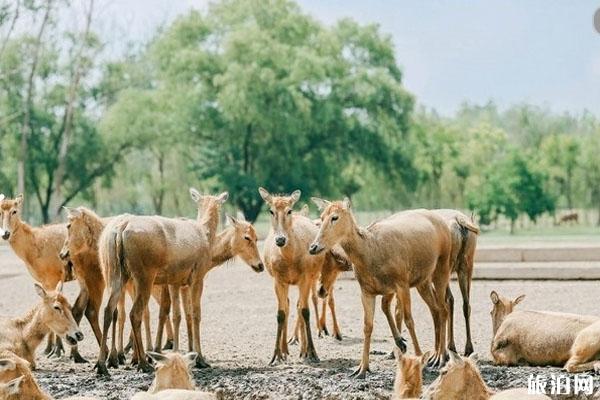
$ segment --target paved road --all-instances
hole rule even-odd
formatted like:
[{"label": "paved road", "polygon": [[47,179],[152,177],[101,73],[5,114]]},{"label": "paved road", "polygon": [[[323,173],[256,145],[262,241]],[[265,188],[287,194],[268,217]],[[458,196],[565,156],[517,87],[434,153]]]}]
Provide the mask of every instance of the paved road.
[{"label": "paved road", "polygon": [[[298,361],[296,345],[291,348],[292,358],[287,364],[268,368],[274,343],[276,324],[275,298],[268,273],[256,274],[248,267],[235,262],[213,270],[207,279],[203,302],[202,341],[205,355],[214,368],[195,372],[196,384],[205,389],[224,388],[229,399],[389,399],[393,383],[394,363],[384,357],[393,347],[384,316],[377,310],[373,337],[372,374],[364,381],[351,380],[346,377],[358,363],[362,342],[362,312],[357,281],[341,280],[335,285],[338,314],[344,336],[342,343],[330,338],[316,339],[316,347],[322,362],[314,367]],[[484,360],[482,368],[489,385],[496,388],[525,386],[530,372],[551,373],[558,369],[498,368],[487,365],[491,332],[489,291],[494,289],[507,296],[528,295],[521,307],[526,308],[593,314],[600,314],[597,306],[600,293],[600,283],[593,281],[476,281],[473,286],[473,328],[475,349]],[[97,379],[89,365],[76,366],[67,360],[44,360],[42,355],[37,376],[43,387],[58,398],[78,393],[95,395],[110,399],[125,399],[138,390],[146,390],[152,377],[124,369],[114,372],[111,380]],[[0,315],[21,315],[37,301],[30,277],[24,267],[4,245],[0,248]],[[432,347],[432,322],[424,303],[413,292],[413,309],[421,345],[426,350]],[[83,343],[83,355],[93,361],[97,354],[97,346],[88,325],[85,321],[82,326],[86,337]],[[459,306],[456,311],[458,347],[464,346],[464,326]],[[72,300],[78,291],[75,283],[66,284],[66,292]],[[460,293],[453,282],[453,290],[460,306]],[[426,384],[435,377],[435,373],[427,372]],[[290,300],[294,303],[297,295],[294,289]]]}]

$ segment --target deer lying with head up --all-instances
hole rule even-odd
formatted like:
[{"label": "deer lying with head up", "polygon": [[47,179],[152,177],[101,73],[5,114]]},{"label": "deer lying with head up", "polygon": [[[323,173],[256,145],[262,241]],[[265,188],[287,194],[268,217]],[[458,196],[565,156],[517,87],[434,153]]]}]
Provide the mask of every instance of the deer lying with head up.
[{"label": "deer lying with head up", "polygon": [[515,299],[511,300],[492,291],[490,295],[493,304],[492,313],[493,331],[494,335],[491,347],[491,351],[494,362],[499,365],[563,366],[568,372],[582,372],[600,367],[598,356],[600,352],[600,344],[597,339],[600,335],[600,318],[593,316],[551,312],[523,310],[515,310],[515,306],[524,299],[524,295],[519,296]]},{"label": "deer lying with head up", "polygon": [[[145,359],[140,329],[142,317],[147,305],[154,284],[164,284],[191,285],[194,349],[198,354],[197,365],[207,365],[202,355],[200,345],[200,301],[203,285],[202,275],[197,272],[210,267],[211,249],[215,239],[220,207],[227,198],[226,192],[218,196],[202,196],[195,189],[191,189],[190,193],[198,208],[198,216],[196,220],[169,218],[158,216],[125,216],[117,218],[108,223],[101,235],[99,243],[99,253],[105,279],[110,289],[110,296],[104,311],[103,335],[97,367],[100,374],[109,374],[106,365],[106,343],[109,329],[119,300],[128,281],[132,280],[135,288],[135,296],[130,314],[130,318],[134,340],[134,357],[138,363],[138,368],[145,372],[152,372],[152,368]],[[166,318],[162,306],[159,316],[160,327]]]},{"label": "deer lying with head up", "polygon": [[512,389],[496,393],[489,389],[482,377],[476,363],[476,355],[474,354],[468,357],[462,357],[453,351],[449,351],[450,360],[440,372],[438,377],[427,389],[421,399],[432,400],[497,400],[504,399],[535,400],[550,399],[549,396],[529,394],[527,389]]},{"label": "deer lying with head up", "polygon": [[59,282],[55,291],[48,292],[38,283],[34,284],[37,294],[41,297],[41,301],[28,312],[25,316],[4,321],[0,326],[0,352],[11,352],[29,362],[32,368],[35,368],[35,350],[50,331],[58,337],[65,339],[69,345],[75,345],[79,341],[83,340],[83,335],[73,317],[70,305],[62,293],[62,282]]},{"label": "deer lying with head up", "polygon": [[[437,214],[427,210],[415,210],[398,213],[372,224],[366,229],[359,227],[352,212],[349,199],[335,202],[314,198],[313,200],[322,211],[320,229],[309,249],[310,254],[317,254],[339,243],[354,266],[356,276],[361,288],[364,313],[364,336],[363,353],[360,366],[352,375],[363,379],[369,369],[369,358],[370,344],[375,308],[375,296],[383,295],[382,305],[396,344],[403,351],[407,350],[397,322],[402,321],[403,317],[396,315],[396,322],[389,312],[389,303],[395,295],[401,304],[395,311],[410,312],[410,287],[416,287],[430,309],[434,321],[435,335],[435,352],[431,360],[432,365],[440,365],[445,362],[446,352],[446,324],[448,313],[445,297],[450,275],[451,238],[447,223]],[[408,324],[413,318],[406,316],[407,326],[414,337],[414,327]]]},{"label": "deer lying with head up", "polygon": [[[65,264],[58,256],[67,233],[66,224],[54,224],[37,227],[33,227],[21,220],[23,204],[23,195],[19,195],[14,199],[8,199],[0,193],[0,216],[2,220],[0,231],[0,236],[9,243],[13,251],[25,264],[33,279],[41,284],[46,290],[50,291],[57,287],[57,283],[67,281],[74,278],[66,274]],[[61,357],[63,350],[62,342],[51,334],[45,352],[49,356]],[[73,314],[78,324],[83,315],[85,308],[80,305],[85,302],[79,299],[74,303]],[[70,357],[77,363],[83,363],[87,362],[79,353],[76,345],[71,347]],[[80,280],[80,285],[83,289],[84,285]],[[90,320],[90,324],[94,324],[94,320]]]},{"label": "deer lying with head up", "polygon": [[397,368],[396,377],[394,383],[394,392],[392,399],[396,400],[405,399],[410,399],[415,400],[419,398],[422,392],[422,371],[424,362],[427,362],[428,354],[419,357],[404,355],[398,349],[394,349],[394,353],[397,363]]},{"label": "deer lying with head up", "polygon": [[310,312],[308,302],[311,291],[315,286],[326,258],[331,256],[328,252],[315,257],[309,256],[306,250],[318,231],[317,226],[309,218],[293,212],[293,208],[300,197],[301,193],[298,189],[288,196],[278,195],[273,195],[261,187],[259,193],[269,208],[271,216],[271,228],[265,241],[264,258],[267,269],[274,280],[278,307],[277,318],[277,331],[275,349],[270,364],[285,361],[289,354],[287,336],[287,329],[289,313],[289,303],[288,294],[290,285],[295,285],[299,287],[298,315],[302,317],[300,321],[301,333],[300,337],[301,357],[313,362],[319,361],[314,345],[310,324]]},{"label": "deer lying with head up", "polygon": [[178,353],[169,353],[163,354],[152,352],[146,352],[147,356],[155,361],[155,377],[147,393],[157,393],[167,389],[177,389],[194,390],[195,388],[191,374],[190,369],[195,362],[197,354],[192,352],[183,356]]}]

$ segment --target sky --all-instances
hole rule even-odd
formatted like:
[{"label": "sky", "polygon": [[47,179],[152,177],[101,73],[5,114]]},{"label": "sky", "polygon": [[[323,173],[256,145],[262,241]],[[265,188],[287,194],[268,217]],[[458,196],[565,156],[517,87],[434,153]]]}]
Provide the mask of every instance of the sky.
[{"label": "sky", "polygon": [[[451,115],[464,102],[482,104],[492,100],[502,107],[525,102],[550,108],[554,111],[579,113],[587,109],[600,117],[600,34],[593,28],[593,15],[600,6],[600,0],[559,1],[553,0],[488,0],[484,1],[450,0],[395,0],[297,0],[302,9],[328,26],[341,18],[350,17],[363,24],[377,23],[382,33],[390,35],[394,43],[398,63],[403,69],[405,87],[415,95],[419,104],[432,108],[445,115]],[[170,21],[191,8],[206,9],[207,0],[109,0],[100,13],[98,23],[105,34],[117,40],[127,37],[137,40],[149,38],[156,26]]]}]

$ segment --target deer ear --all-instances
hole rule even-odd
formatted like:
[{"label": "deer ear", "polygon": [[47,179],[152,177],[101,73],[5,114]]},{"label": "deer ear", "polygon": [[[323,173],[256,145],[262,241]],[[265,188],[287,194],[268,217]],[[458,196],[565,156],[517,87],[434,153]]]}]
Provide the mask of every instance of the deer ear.
[{"label": "deer ear", "polygon": [[15,197],[16,204],[19,206],[21,206],[23,202],[23,194],[20,194]]},{"label": "deer ear", "polygon": [[331,204],[329,201],[316,197],[311,197],[311,201],[315,204],[320,211],[322,211],[326,208]]},{"label": "deer ear", "polygon": [[58,293],[62,293],[63,291],[63,281],[59,281],[55,289],[56,292]]},{"label": "deer ear", "polygon": [[5,195],[4,194],[0,194],[0,202],[5,199]]},{"label": "deer ear", "polygon": [[6,391],[7,394],[11,395],[15,395],[20,394],[21,389],[21,385],[23,381],[24,377],[22,374],[21,376],[10,381],[5,385]]},{"label": "deer ear", "polygon": [[238,210],[236,214],[236,219],[240,221],[246,221],[246,219],[244,213],[240,210]]},{"label": "deer ear", "polygon": [[294,204],[299,200],[301,195],[301,191],[300,190],[296,190],[291,194],[291,198],[293,202],[293,204]]},{"label": "deer ear", "polygon": [[233,217],[229,215],[227,215],[227,219],[230,224],[235,227],[238,223],[238,221]]},{"label": "deer ear", "polygon": [[343,205],[347,210],[351,209],[351,202],[349,198],[347,197],[346,196],[343,200]]},{"label": "deer ear", "polygon": [[225,203],[227,200],[229,196],[228,192],[226,191],[222,193],[217,197],[217,200],[221,205]]},{"label": "deer ear", "polygon": [[523,301],[526,295],[524,294],[522,295],[521,295],[514,299],[513,302],[514,305],[518,304]]},{"label": "deer ear", "polygon": [[494,291],[493,290],[490,294],[490,298],[493,304],[497,304],[499,301],[499,295]]},{"label": "deer ear", "polygon": [[304,204],[299,212],[299,215],[301,215],[305,217],[309,217],[309,208],[308,204]]},{"label": "deer ear", "polygon": [[460,355],[455,352],[451,350],[449,350],[448,353],[450,358],[450,362],[451,362],[457,365],[462,365],[464,362]]},{"label": "deer ear", "polygon": [[166,361],[167,359],[167,357],[165,355],[158,353],[150,351],[147,351],[146,354],[147,356],[157,363]]},{"label": "deer ear", "polygon": [[36,282],[35,284],[34,282],[34,287],[38,296],[44,299],[47,297],[47,293],[45,289],[40,284]]},{"label": "deer ear", "polygon": [[261,197],[266,203],[270,203],[272,199],[272,195],[265,189],[263,187],[259,187],[259,189],[258,190]]},{"label": "deer ear", "polygon": [[188,366],[194,363],[195,363],[196,360],[198,356],[198,353],[194,352],[189,352],[183,356],[183,359],[187,362]]},{"label": "deer ear", "polygon": [[431,356],[432,352],[430,349],[429,351],[425,352],[421,357],[421,364],[422,366],[427,364],[428,361]]},{"label": "deer ear", "polygon": [[478,363],[479,359],[479,357],[477,353],[473,353],[468,357],[469,359],[470,360],[476,364]]},{"label": "deer ear", "polygon": [[190,194],[193,201],[194,201],[197,203],[202,199],[202,195],[194,188],[190,188],[189,191]]},{"label": "deer ear", "polygon": [[7,371],[11,371],[15,369],[16,368],[16,364],[13,360],[6,358],[2,359],[0,359],[0,372]]},{"label": "deer ear", "polygon": [[393,351],[395,358],[398,363],[402,362],[403,358],[403,353],[396,347],[394,347]]}]

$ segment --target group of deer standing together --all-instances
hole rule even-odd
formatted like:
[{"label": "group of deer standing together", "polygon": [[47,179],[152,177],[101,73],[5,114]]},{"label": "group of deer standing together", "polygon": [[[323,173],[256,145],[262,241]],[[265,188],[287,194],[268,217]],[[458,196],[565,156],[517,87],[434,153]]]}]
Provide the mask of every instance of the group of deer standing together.
[{"label": "group of deer standing together", "polygon": [[[319,219],[310,219],[306,210],[294,211],[301,192],[278,196],[258,188],[272,218],[261,259],[256,231],[243,217],[228,217],[229,225],[219,232],[220,208],[227,199],[227,191],[215,197],[189,189],[197,208],[197,219],[129,215],[101,218],[85,207],[68,209],[68,223],[32,227],[21,220],[23,196],[9,199],[0,194],[1,237],[8,242],[34,278],[41,302],[22,318],[11,319],[0,326],[0,398],[52,399],[39,388],[32,374],[36,349],[48,335],[46,354],[62,355],[62,338],[69,344],[74,362],[87,362],[76,349],[83,336],[77,325],[85,314],[99,345],[97,373],[108,376],[108,368],[124,364],[127,347],[133,348],[132,363],[145,372],[156,371],[155,381],[147,393],[139,393],[134,399],[156,398],[178,400],[212,399],[223,395],[195,391],[188,367],[209,367],[202,353],[200,337],[201,301],[204,279],[211,269],[237,256],[258,273],[266,268],[273,278],[277,304],[277,335],[271,364],[285,361],[288,355],[289,286],[298,286],[299,294],[293,340],[299,341],[300,356],[310,362],[319,362],[311,332],[309,300],[313,301],[319,333],[328,333],[325,324],[326,306],[331,307],[334,337],[342,340],[335,313],[333,286],[340,272],[353,269],[360,287],[364,316],[364,341],[360,366],[352,375],[363,379],[369,370],[369,357],[376,296],[382,296],[381,306],[395,342],[398,368],[394,395],[398,398],[420,397],[423,363],[443,371],[423,396],[429,399],[529,398],[521,389],[493,394],[483,381],[474,362],[470,325],[470,290],[478,228],[472,220],[457,210],[406,210],[363,227],[357,224],[349,199],[334,202],[312,197],[321,213]],[[513,310],[522,297],[510,301],[492,291],[494,336],[491,351],[496,364],[565,365],[570,372],[597,368],[594,358],[599,351],[600,318],[574,315]],[[417,339],[411,311],[410,289],[415,287],[431,312],[434,326],[434,350],[423,355]],[[453,331],[453,297],[449,287],[450,276],[455,271],[462,294],[467,337],[464,358],[456,353]],[[81,289],[72,309],[62,292],[62,282],[77,279]],[[150,334],[148,305],[151,296],[160,304],[155,344]],[[125,295],[132,297],[130,345],[124,347]],[[178,355],[182,309],[187,327],[189,354]],[[406,343],[400,332],[405,322],[416,356],[406,356]],[[161,355],[164,330],[168,331],[166,348],[174,351]],[[104,292],[108,293],[101,328],[99,321]],[[544,335],[556,341],[550,354]],[[317,295],[323,299],[323,308],[318,318]],[[397,303],[393,314],[391,307],[395,297]],[[113,342],[108,349],[109,332]]]}]

